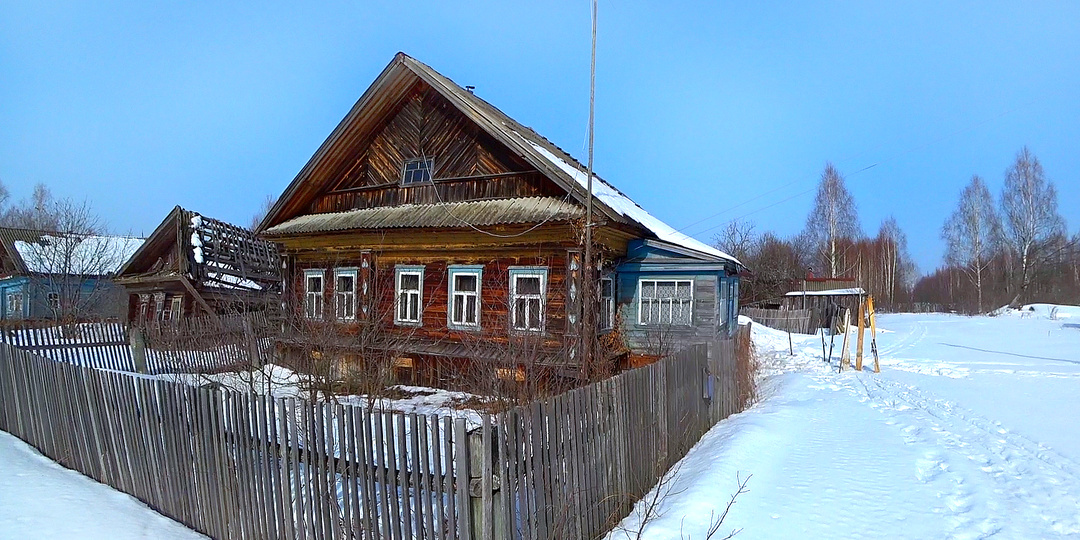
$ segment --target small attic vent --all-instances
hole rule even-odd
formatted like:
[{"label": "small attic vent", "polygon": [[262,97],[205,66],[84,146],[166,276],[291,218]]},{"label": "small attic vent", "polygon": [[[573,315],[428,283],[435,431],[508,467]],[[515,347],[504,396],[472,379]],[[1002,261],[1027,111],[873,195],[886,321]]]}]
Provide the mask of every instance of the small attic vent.
[{"label": "small attic vent", "polygon": [[433,159],[429,158],[424,158],[420,159],[410,159],[405,161],[403,169],[402,185],[409,185],[425,183],[431,181],[431,171],[433,167]]}]

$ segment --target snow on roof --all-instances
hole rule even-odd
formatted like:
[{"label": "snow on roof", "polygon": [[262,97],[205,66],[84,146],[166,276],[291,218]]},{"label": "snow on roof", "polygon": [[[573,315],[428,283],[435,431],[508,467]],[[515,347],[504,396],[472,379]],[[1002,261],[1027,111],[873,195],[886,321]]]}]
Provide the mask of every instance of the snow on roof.
[{"label": "snow on roof", "polygon": [[[592,189],[593,196],[621,215],[637,222],[655,234],[660,240],[714,257],[728,260],[741,264],[736,258],[678,231],[650,214],[624,194],[594,174]],[[555,155],[546,148],[518,132],[514,131],[516,135],[526,142],[546,159],[566,173],[584,188],[588,189],[588,173]]]},{"label": "snow on roof", "polygon": [[852,295],[861,295],[866,293],[862,288],[856,287],[854,288],[837,289],[817,291],[794,291],[786,293],[786,296],[829,296]]},{"label": "snow on roof", "polygon": [[29,272],[51,274],[90,275],[104,275],[116,273],[144,242],[142,238],[115,236],[86,236],[66,234],[44,234],[37,242],[14,241],[14,248],[25,263]]}]

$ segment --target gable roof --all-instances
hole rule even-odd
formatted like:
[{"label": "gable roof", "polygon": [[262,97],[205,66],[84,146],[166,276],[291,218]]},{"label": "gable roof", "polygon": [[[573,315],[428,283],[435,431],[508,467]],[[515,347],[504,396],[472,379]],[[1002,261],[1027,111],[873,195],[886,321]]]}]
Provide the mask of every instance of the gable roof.
[{"label": "gable roof", "polygon": [[519,123],[498,109],[424,64],[403,53],[399,52],[361,97],[301,170],[267,214],[256,231],[261,232],[299,215],[305,205],[321,186],[313,186],[308,183],[328,180],[318,178],[320,173],[325,174],[329,164],[341,159],[350,146],[358,141],[368,129],[393,111],[394,107],[418,80],[425,82],[486,133],[518,155],[566,191],[581,204],[591,197],[598,214],[611,221],[640,227],[664,241],[685,247],[705,258],[731,261],[740,264],[735,258],[676,230],[650,214],[613,186],[594,174],[591,195],[587,187],[588,180],[587,167],[530,128]]},{"label": "gable roof", "polygon": [[121,236],[89,235],[0,227],[0,241],[18,273],[84,275],[94,275],[101,276],[115,274],[123,264],[143,243],[143,238]]}]

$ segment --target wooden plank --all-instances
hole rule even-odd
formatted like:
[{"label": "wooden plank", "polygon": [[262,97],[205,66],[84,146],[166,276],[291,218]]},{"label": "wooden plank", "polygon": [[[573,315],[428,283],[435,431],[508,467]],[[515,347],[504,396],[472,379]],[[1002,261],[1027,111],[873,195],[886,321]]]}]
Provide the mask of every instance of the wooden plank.
[{"label": "wooden plank", "polygon": [[433,480],[431,476],[431,460],[428,417],[422,414],[414,417],[417,422],[414,426],[414,430],[418,435],[417,441],[418,473],[421,480],[417,489],[419,494],[418,503],[423,517],[421,527],[418,527],[420,538],[427,539],[435,539],[435,522],[433,508]]},{"label": "wooden plank", "polygon": [[399,498],[401,506],[401,522],[403,538],[409,539],[413,537],[411,498],[410,497],[410,483],[408,441],[409,437],[407,430],[405,414],[395,414],[397,453],[397,475],[399,483]]},{"label": "wooden plank", "polygon": [[472,525],[471,514],[471,507],[469,499],[469,460],[466,425],[464,418],[457,418],[454,422],[454,445],[455,469],[454,473],[456,484],[457,516],[457,522],[459,530],[459,538],[471,538]]},{"label": "wooden plank", "polygon": [[443,429],[442,433],[444,464],[444,495],[446,502],[446,507],[448,530],[447,538],[468,538],[468,536],[459,535],[459,530],[469,530],[459,526],[456,491],[459,487],[454,458],[454,441],[453,422],[450,417],[443,417]]},{"label": "wooden plank", "polygon": [[493,500],[492,496],[493,486],[492,479],[493,473],[492,460],[492,426],[490,414],[484,414],[482,419],[481,434],[481,454],[480,458],[481,470],[481,540],[493,540]]}]

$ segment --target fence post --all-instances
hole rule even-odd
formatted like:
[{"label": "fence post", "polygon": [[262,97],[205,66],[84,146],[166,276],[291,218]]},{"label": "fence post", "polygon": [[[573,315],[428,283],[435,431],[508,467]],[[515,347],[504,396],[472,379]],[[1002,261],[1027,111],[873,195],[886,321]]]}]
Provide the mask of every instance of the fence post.
[{"label": "fence post", "polygon": [[146,359],[146,337],[142,328],[136,327],[129,327],[129,338],[135,370],[138,373],[144,374],[148,373]]},{"label": "fence post", "polygon": [[468,433],[468,453],[469,459],[468,476],[469,480],[468,485],[472,530],[472,538],[476,540],[491,540],[495,538],[502,540],[502,534],[505,530],[505,523],[502,498],[494,495],[500,490],[502,480],[496,472],[497,458],[493,449],[498,436],[497,427],[491,423],[490,416],[485,415],[482,427]]}]

